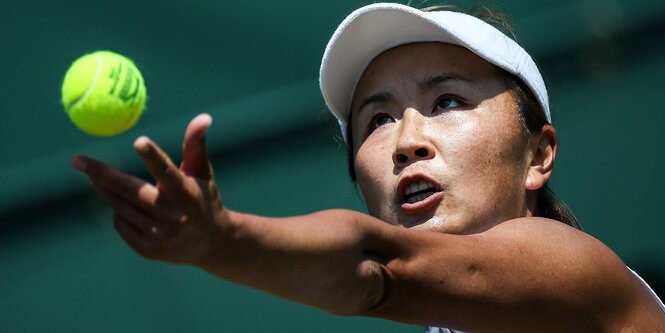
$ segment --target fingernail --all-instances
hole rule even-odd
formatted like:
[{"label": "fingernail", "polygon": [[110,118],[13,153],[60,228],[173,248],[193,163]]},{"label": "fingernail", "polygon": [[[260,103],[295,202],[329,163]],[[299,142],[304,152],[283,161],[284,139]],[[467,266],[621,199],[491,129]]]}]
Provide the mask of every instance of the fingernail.
[{"label": "fingernail", "polygon": [[147,153],[149,149],[149,139],[145,136],[140,136],[135,142],[135,147],[138,151],[143,153]]},{"label": "fingernail", "polygon": [[83,172],[85,172],[87,167],[86,163],[81,159],[77,157],[72,160],[72,166],[77,170]]}]

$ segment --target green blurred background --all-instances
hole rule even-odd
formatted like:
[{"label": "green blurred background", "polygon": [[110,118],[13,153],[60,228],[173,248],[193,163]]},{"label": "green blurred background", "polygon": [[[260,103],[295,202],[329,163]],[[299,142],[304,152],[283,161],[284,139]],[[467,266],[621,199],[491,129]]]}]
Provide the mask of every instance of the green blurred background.
[{"label": "green blurred background", "polygon": [[[132,253],[112,230],[110,211],[92,191],[90,185],[70,168],[70,158],[77,153],[90,154],[143,177],[147,174],[130,147],[135,136],[149,134],[178,159],[182,134],[188,120],[202,111],[212,114],[215,120],[209,136],[211,153],[224,199],[230,208],[275,216],[301,214],[324,208],[341,207],[364,210],[359,194],[347,178],[344,147],[336,139],[336,124],[326,112],[317,84],[319,61],[328,39],[339,22],[351,11],[368,1],[298,1],[126,0],[16,1],[0,0],[1,71],[0,100],[0,332],[107,332],[140,331],[235,332],[240,331],[315,332],[421,332],[422,328],[373,319],[337,317],[213,278],[196,269],[148,261]],[[552,187],[576,211],[586,231],[609,245],[663,296],[665,278],[662,207],[665,169],[663,87],[665,68],[665,0],[546,0],[534,1],[502,0],[498,6],[512,15],[523,44],[535,56],[549,84],[555,124],[560,135],[560,152]],[[110,49],[133,58],[145,76],[149,95],[148,108],[137,126],[128,133],[108,139],[92,138],[74,128],[59,105],[60,85],[64,72],[76,57],[96,49]]]}]

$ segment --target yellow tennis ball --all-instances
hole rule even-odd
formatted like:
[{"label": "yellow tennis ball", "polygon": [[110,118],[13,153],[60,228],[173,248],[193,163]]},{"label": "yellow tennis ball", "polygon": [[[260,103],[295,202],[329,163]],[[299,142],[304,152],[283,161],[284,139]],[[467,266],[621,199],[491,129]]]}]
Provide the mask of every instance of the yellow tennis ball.
[{"label": "yellow tennis ball", "polygon": [[80,129],[89,134],[97,136],[111,136],[124,132],[133,126],[138,120],[144,108],[146,100],[146,90],[143,77],[133,62],[124,56],[108,51],[97,51],[85,55],[74,61],[66,73],[62,85],[62,102],[65,110],[72,122]]}]

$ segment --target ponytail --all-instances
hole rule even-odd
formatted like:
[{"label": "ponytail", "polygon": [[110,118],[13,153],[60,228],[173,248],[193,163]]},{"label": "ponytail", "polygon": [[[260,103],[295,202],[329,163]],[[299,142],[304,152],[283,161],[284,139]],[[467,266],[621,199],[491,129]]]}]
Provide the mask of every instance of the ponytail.
[{"label": "ponytail", "polygon": [[582,230],[581,226],[574,214],[566,204],[558,198],[554,192],[546,185],[538,191],[537,200],[537,215],[543,217],[559,221],[577,229]]}]

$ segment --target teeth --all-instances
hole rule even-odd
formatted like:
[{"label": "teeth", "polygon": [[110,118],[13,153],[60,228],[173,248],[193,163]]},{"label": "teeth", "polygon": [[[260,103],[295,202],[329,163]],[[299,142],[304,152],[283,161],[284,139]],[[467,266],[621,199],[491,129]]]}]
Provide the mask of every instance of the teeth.
[{"label": "teeth", "polygon": [[[405,190],[404,194],[407,196],[416,192],[425,190],[429,188],[434,188],[434,186],[430,183],[424,180],[419,180],[417,181],[409,184]],[[419,195],[420,196],[415,196],[417,197],[421,196]]]},{"label": "teeth", "polygon": [[407,190],[407,191],[404,193],[408,195],[416,192],[419,191],[419,187],[417,183],[410,183]]}]

